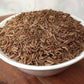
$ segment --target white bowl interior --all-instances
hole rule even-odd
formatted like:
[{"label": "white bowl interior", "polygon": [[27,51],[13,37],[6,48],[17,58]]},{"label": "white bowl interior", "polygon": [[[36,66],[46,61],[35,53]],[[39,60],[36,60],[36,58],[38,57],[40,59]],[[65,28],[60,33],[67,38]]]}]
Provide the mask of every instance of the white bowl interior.
[{"label": "white bowl interior", "polygon": [[[71,60],[60,64],[48,66],[41,66],[29,65],[23,64],[15,61],[11,59],[7,56],[1,51],[0,52],[0,58],[4,61],[10,64],[19,68],[33,70],[49,70],[62,68],[73,64],[79,61],[84,58],[84,51],[80,53],[80,55],[75,58]],[[18,15],[18,14],[11,16],[7,18],[0,23],[0,27],[3,27],[7,21],[14,17]],[[79,21],[81,21],[81,23],[84,27],[84,21],[77,17],[73,15],[71,15],[73,18]],[[20,13],[19,12],[19,14],[20,14]]]}]

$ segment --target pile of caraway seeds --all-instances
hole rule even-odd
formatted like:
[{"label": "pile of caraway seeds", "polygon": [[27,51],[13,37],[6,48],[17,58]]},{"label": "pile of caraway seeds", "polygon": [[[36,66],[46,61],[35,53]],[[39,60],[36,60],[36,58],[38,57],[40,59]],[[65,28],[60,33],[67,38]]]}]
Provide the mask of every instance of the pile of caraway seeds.
[{"label": "pile of caraway seeds", "polygon": [[30,65],[42,66],[53,65],[62,63],[66,61],[68,61],[75,58],[76,57],[80,55],[80,54],[84,49],[84,26],[81,25],[80,22],[74,19],[69,15],[71,14],[64,13],[60,11],[48,10],[47,9],[45,10],[35,11],[22,13],[20,14],[8,21],[2,29],[0,29],[0,47],[3,52],[11,59],[18,61],[18,62]]}]

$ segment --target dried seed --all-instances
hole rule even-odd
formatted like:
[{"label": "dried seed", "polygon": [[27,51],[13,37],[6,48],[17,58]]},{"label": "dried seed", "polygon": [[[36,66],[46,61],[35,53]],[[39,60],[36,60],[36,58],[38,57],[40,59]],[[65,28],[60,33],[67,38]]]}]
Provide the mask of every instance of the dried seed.
[{"label": "dried seed", "polygon": [[72,18],[69,14],[57,11],[51,10],[40,10],[42,11],[38,11],[28,12],[22,13],[8,21],[3,28],[0,28],[0,47],[3,52],[10,58],[15,60],[21,63],[27,64],[30,65],[35,65],[37,66],[42,65],[40,66],[47,65],[45,66],[50,65],[57,64],[73,59],[77,56],[79,56],[80,52],[82,52],[84,49],[84,30],[84,26],[81,25],[80,22]]}]

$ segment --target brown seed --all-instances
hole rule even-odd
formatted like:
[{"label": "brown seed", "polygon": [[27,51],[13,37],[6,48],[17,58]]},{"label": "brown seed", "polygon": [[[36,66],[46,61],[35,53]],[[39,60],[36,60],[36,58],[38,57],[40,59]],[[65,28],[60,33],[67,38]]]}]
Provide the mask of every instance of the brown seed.
[{"label": "brown seed", "polygon": [[0,28],[0,47],[3,52],[11,59],[13,59],[21,63],[27,64],[30,65],[35,65],[37,66],[42,65],[40,66],[47,65],[45,66],[49,65],[58,64],[63,62],[68,61],[75,58],[77,56],[79,56],[80,52],[82,52],[84,49],[84,38],[84,26],[81,25],[80,22],[74,19],[70,16],[70,14],[65,13],[57,11],[51,10],[49,10],[45,9],[47,10],[35,11],[22,13],[8,21],[3,28]]}]

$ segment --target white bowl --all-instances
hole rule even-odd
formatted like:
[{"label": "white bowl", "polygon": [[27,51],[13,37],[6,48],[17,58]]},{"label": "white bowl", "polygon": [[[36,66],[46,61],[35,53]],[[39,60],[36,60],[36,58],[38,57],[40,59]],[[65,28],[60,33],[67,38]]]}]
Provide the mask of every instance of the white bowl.
[{"label": "white bowl", "polygon": [[[79,61],[84,58],[84,51],[80,53],[81,54],[77,57],[71,60],[60,64],[48,66],[41,66],[27,65],[17,62],[9,58],[8,59],[8,55],[7,57],[1,50],[0,52],[0,58],[7,63],[8,63],[14,66],[27,73],[30,74],[38,76],[49,76],[57,74],[62,71],[64,70],[69,66]],[[1,22],[0,25],[0,27],[3,27],[7,21],[16,16],[17,15],[12,15],[14,16],[9,17]],[[73,18],[79,21],[81,21],[81,23],[84,27],[84,21],[79,18],[75,16],[71,15]]]}]

